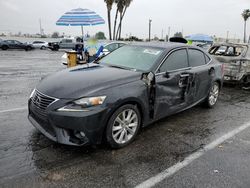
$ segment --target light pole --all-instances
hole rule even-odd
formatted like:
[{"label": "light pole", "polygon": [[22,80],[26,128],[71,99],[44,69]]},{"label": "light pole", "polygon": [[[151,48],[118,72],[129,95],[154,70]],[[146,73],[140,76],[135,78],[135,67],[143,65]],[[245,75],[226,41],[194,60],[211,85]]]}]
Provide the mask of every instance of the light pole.
[{"label": "light pole", "polygon": [[151,39],[151,24],[152,20],[150,18],[149,21],[149,43]]},{"label": "light pole", "polygon": [[229,41],[229,31],[227,31],[226,43],[227,42]]},{"label": "light pole", "polygon": [[168,34],[167,43],[169,41],[170,35],[170,29],[172,28],[168,27]]}]

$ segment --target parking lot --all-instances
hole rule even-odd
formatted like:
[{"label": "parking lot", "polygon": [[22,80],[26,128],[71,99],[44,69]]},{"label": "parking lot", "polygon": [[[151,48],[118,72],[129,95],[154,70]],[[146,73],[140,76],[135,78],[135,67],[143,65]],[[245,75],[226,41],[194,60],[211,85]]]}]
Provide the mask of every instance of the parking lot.
[{"label": "parking lot", "polygon": [[196,107],[164,119],[142,130],[133,143],[121,150],[112,150],[104,145],[98,146],[74,147],[57,144],[47,139],[30,124],[27,118],[27,102],[30,93],[40,79],[48,74],[67,68],[60,63],[63,52],[54,52],[47,50],[36,50],[32,51],[0,51],[0,170],[0,187],[125,187],[203,187],[249,187],[250,183],[249,175],[250,171],[250,92],[233,86],[224,86],[217,105],[214,109],[207,109],[201,106]]}]

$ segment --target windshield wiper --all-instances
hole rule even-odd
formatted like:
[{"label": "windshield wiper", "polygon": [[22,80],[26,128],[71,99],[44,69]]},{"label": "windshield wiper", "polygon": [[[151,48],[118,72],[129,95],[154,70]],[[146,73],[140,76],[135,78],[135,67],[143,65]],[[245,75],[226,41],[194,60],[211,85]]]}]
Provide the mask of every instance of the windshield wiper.
[{"label": "windshield wiper", "polygon": [[107,66],[112,67],[126,70],[130,70],[132,69],[128,68],[116,65],[109,65]]}]

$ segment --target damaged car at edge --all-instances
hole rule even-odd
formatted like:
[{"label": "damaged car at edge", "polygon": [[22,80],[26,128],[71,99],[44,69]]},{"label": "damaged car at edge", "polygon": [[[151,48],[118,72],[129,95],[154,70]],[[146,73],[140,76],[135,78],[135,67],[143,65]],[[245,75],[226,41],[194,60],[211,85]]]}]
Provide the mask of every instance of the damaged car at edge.
[{"label": "damaged car at edge", "polygon": [[233,83],[237,83],[244,87],[249,87],[250,85],[250,45],[246,44],[223,43],[222,43],[218,44],[214,44],[209,50],[209,54],[211,55],[224,65],[224,82]]},{"label": "damaged car at edge", "polygon": [[140,128],[148,125],[160,119],[170,115],[192,107],[200,103],[204,103],[209,107],[214,107],[217,101],[222,84],[222,65],[214,60],[205,52],[199,48],[176,43],[158,44],[142,44],[127,45],[120,48],[94,63],[64,70],[51,75],[43,79],[32,92],[28,103],[29,109],[29,120],[39,131],[52,140],[63,144],[80,146],[87,144],[99,144],[104,140],[113,148],[120,148],[125,146],[132,142],[137,134]]}]

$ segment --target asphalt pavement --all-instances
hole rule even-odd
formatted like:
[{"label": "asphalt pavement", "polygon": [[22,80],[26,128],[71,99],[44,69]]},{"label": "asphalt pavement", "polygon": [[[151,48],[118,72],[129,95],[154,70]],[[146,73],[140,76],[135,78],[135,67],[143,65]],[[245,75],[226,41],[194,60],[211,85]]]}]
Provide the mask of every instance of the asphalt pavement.
[{"label": "asphalt pavement", "polygon": [[175,169],[172,174],[152,184],[152,187],[250,187],[250,127],[239,131],[209,150],[203,151],[201,155],[179,168],[170,168],[179,163],[183,164],[189,157],[194,155],[211,143],[221,138],[228,133],[237,130],[243,125],[250,123],[250,92],[231,86],[225,86],[222,91],[217,105],[213,110],[198,106],[172,116],[168,117],[141,130],[135,141],[127,147],[117,150],[111,150],[106,145],[94,146],[76,147],[60,145],[49,140],[37,131],[29,122],[27,118],[27,101],[32,90],[42,77],[65,68],[61,63],[62,52],[54,52],[47,50],[35,50],[33,51],[0,51],[0,183],[0,187],[133,187],[142,185],[148,180],[149,182],[163,172],[169,173],[168,169]]}]

